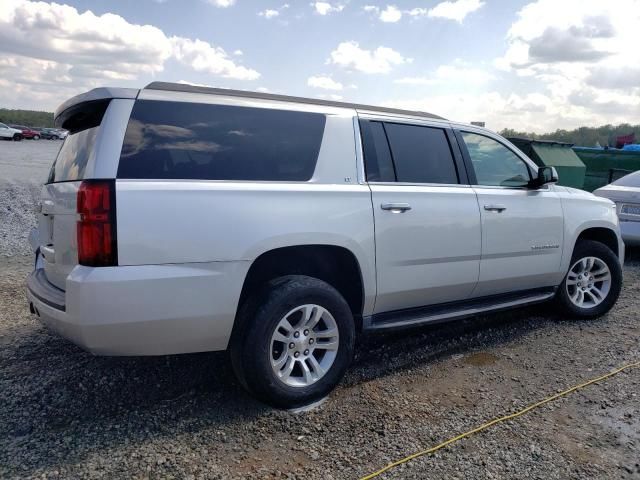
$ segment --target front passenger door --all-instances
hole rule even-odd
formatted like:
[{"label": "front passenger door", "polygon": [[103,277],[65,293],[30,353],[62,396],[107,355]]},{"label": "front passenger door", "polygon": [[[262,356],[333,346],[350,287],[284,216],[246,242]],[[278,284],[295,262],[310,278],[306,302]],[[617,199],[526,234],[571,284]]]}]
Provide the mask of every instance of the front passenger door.
[{"label": "front passenger door", "polygon": [[478,297],[557,285],[562,253],[564,223],[561,202],[557,194],[548,185],[535,190],[528,187],[532,174],[532,168],[519,154],[497,139],[480,132],[460,131],[457,136],[461,143],[473,188],[477,195],[482,222],[482,251],[479,281],[472,297]]}]

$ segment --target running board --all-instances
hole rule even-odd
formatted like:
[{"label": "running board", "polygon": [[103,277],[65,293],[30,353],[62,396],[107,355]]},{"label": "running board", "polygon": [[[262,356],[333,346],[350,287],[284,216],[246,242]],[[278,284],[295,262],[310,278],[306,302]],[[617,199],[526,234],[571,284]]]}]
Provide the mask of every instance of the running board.
[{"label": "running board", "polygon": [[363,330],[376,331],[416,326],[425,324],[438,323],[485,313],[498,311],[540,303],[550,300],[555,294],[556,288],[545,288],[485,297],[457,302],[446,303],[410,309],[377,314],[363,318]]}]

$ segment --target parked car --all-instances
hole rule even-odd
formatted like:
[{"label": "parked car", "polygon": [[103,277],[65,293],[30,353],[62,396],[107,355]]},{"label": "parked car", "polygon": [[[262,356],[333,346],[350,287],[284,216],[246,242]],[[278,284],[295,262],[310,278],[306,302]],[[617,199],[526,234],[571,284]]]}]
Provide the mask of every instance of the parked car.
[{"label": "parked car", "polygon": [[60,139],[65,139],[68,135],[68,131],[64,129],[52,129],[56,134],[59,140]]},{"label": "parked car", "polygon": [[52,128],[47,128],[45,127],[38,129],[40,133],[42,139],[49,139],[56,140],[63,139],[64,137],[61,132],[56,129]]},{"label": "parked car", "polygon": [[0,123],[0,139],[18,141],[22,140],[22,131],[18,129],[13,128],[3,123]]},{"label": "parked car", "polygon": [[625,176],[611,183],[594,191],[595,195],[609,199],[615,202],[620,223],[620,228],[623,240],[627,246],[640,246],[640,171],[636,171]]},{"label": "parked car", "polygon": [[624,247],[613,202],[583,191],[555,185],[558,176],[552,167],[539,167],[505,139],[486,129],[453,122],[425,113],[284,96],[153,82],[143,90],[98,88],[68,100],[55,111],[55,124],[70,130],[43,189],[38,231],[31,238],[37,258],[27,291],[31,309],[51,329],[97,355],[158,355],[230,349],[234,371],[245,388],[264,401],[282,408],[306,404],[327,395],[341,379],[352,358],[357,331],[378,333],[553,300],[566,317],[586,319],[601,316],[612,308],[621,290]]},{"label": "parked car", "polygon": [[40,134],[38,131],[34,130],[30,127],[25,126],[21,125],[17,125],[11,124],[10,127],[21,131],[22,133],[22,137],[26,139],[40,140]]}]

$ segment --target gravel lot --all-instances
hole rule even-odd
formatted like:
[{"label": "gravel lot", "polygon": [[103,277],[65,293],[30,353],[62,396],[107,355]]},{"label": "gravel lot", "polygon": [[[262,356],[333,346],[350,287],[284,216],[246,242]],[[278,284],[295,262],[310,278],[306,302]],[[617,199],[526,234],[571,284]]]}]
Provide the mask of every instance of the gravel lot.
[{"label": "gravel lot", "polygon": [[35,224],[35,217],[34,208],[38,203],[40,188],[46,179],[50,168],[63,141],[43,140],[25,140],[20,142],[0,141],[0,257],[5,257],[17,254],[30,254],[30,249],[27,241],[29,232]]},{"label": "gravel lot", "polygon": [[[640,360],[640,256],[632,251],[625,267],[625,287],[616,308],[605,318],[584,323],[559,318],[551,307],[530,308],[397,334],[361,339],[355,363],[338,389],[320,407],[301,413],[271,410],[245,394],[233,378],[225,353],[148,358],[95,358],[49,332],[28,314],[23,282],[33,262],[24,243],[23,226],[31,222],[32,184],[41,180],[55,154],[54,142],[42,142],[0,143],[0,228],[0,478],[254,478],[347,479],[362,476],[406,455],[436,443],[623,364]],[[640,478],[640,369],[633,369],[458,443],[431,456],[422,457],[385,474],[384,479],[495,478]],[[19,168],[8,164],[8,152],[18,152]],[[16,203],[16,192],[24,197]]]}]

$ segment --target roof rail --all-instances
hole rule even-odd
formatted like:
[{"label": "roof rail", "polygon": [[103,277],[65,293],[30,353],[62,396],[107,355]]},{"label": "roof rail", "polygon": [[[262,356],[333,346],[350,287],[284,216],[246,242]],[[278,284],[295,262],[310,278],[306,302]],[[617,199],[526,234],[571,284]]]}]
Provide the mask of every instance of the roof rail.
[{"label": "roof rail", "polygon": [[386,107],[382,107],[350,103],[333,101],[276,94],[229,89],[200,86],[180,83],[160,82],[152,82],[143,89],[181,92],[200,93],[205,94],[235,96],[238,97],[282,101],[316,105],[350,108],[358,110],[368,110],[382,113],[386,113],[400,115],[408,115],[443,120],[447,120],[437,115],[420,111],[412,111]]}]

